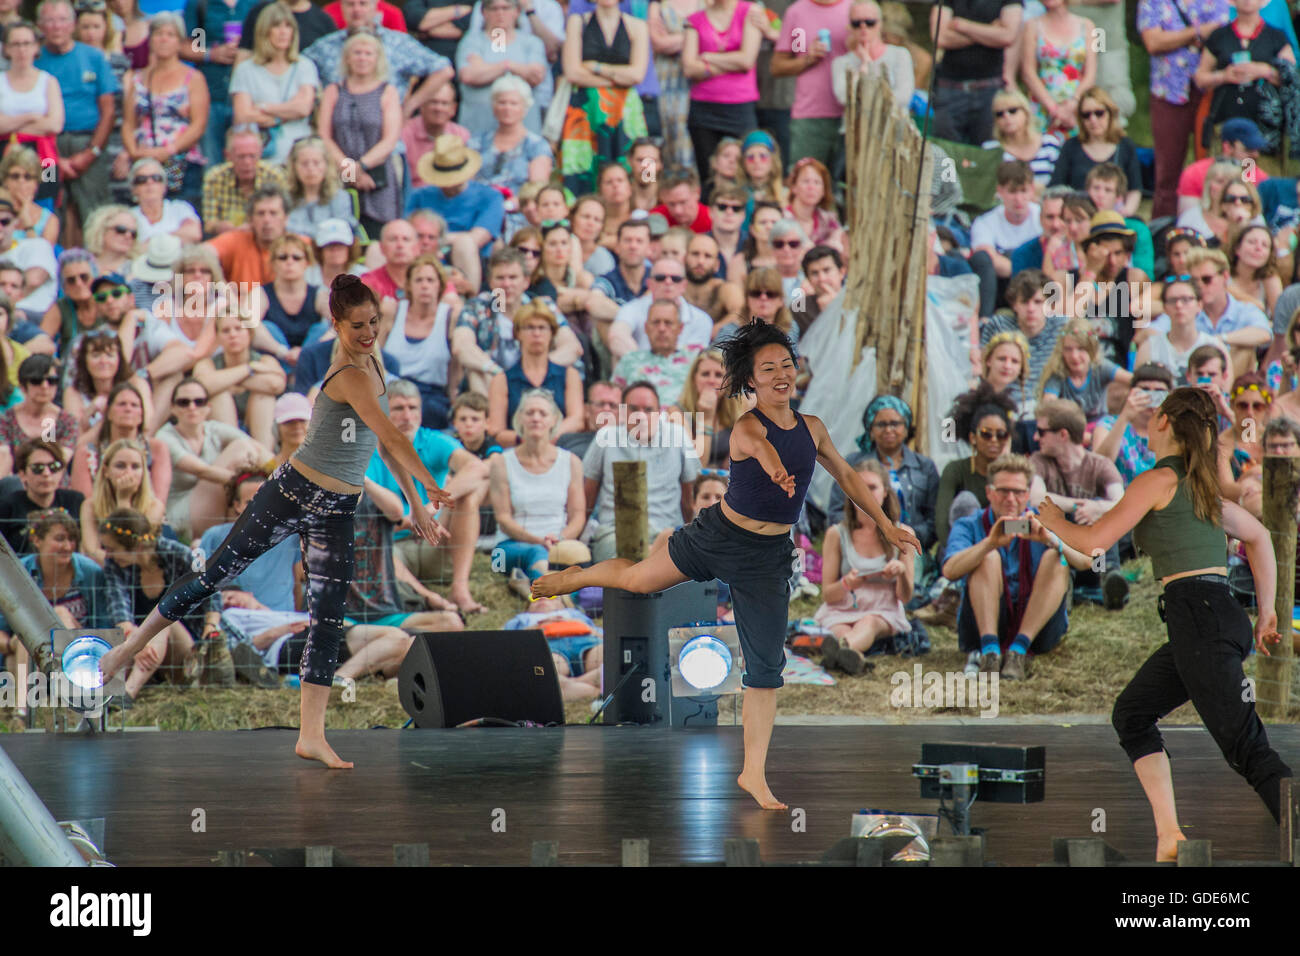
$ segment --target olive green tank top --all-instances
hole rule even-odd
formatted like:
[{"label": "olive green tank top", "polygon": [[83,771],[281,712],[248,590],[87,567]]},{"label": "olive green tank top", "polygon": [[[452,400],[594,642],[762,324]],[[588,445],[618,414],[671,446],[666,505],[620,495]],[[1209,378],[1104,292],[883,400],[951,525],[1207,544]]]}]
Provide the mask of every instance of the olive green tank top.
[{"label": "olive green tank top", "polygon": [[1186,482],[1186,469],[1180,456],[1168,456],[1156,462],[1153,468],[1168,467],[1178,476],[1178,484],[1174,495],[1166,507],[1160,510],[1150,510],[1135,526],[1133,536],[1135,545],[1151,557],[1153,573],[1157,580],[1179,573],[1205,568],[1224,567],[1227,562],[1227,544],[1224,529],[1196,516]]}]

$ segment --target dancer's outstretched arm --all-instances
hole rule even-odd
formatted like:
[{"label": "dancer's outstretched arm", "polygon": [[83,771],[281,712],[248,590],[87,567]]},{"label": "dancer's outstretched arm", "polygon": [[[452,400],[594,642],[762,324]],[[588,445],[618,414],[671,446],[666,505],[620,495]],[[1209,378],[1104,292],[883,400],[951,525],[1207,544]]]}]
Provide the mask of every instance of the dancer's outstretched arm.
[{"label": "dancer's outstretched arm", "polygon": [[436,510],[431,514],[420,499],[416,488],[409,472],[397,462],[389,450],[381,443],[377,449],[381,458],[392,473],[410,509],[410,519],[413,531],[431,544],[437,544],[440,539],[450,537],[450,531],[436,521]]},{"label": "dancer's outstretched arm", "polygon": [[1254,581],[1259,612],[1255,628],[1256,649],[1263,655],[1271,656],[1266,644],[1279,642],[1281,637],[1277,629],[1277,617],[1275,605],[1277,576],[1276,559],[1270,534],[1266,528],[1245,509],[1229,501],[1222,501],[1223,528],[1228,535],[1241,540],[1247,552],[1248,561]]}]

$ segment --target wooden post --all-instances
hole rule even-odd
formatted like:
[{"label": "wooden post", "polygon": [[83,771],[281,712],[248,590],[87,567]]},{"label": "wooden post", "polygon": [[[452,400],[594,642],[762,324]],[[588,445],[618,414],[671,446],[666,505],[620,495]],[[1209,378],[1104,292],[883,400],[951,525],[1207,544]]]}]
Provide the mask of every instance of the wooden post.
[{"label": "wooden post", "polygon": [[980,835],[962,836],[938,837],[931,842],[931,852],[930,867],[983,867],[983,839]]},{"label": "wooden post", "polygon": [[305,867],[334,867],[334,848],[330,846],[307,846],[305,850]]},{"label": "wooden post", "polygon": [[730,867],[757,867],[762,865],[758,840],[750,838],[730,838],[725,841],[724,846],[725,866]]},{"label": "wooden post", "polygon": [[1072,839],[1068,841],[1067,847],[1069,866],[1073,868],[1078,867],[1106,867],[1106,847],[1104,841],[1094,838],[1088,839]]},{"label": "wooden post", "polygon": [[1263,523],[1270,533],[1276,557],[1278,582],[1275,604],[1281,641],[1269,647],[1270,656],[1259,655],[1257,664],[1256,693],[1257,708],[1262,719],[1285,719],[1293,681],[1295,661],[1292,621],[1295,598],[1294,584],[1295,578],[1297,526],[1296,509],[1297,495],[1300,490],[1300,458],[1268,455],[1264,459],[1263,482]]},{"label": "wooden post", "polygon": [[649,867],[649,839],[623,839],[622,844],[622,867]]},{"label": "wooden post", "polygon": [[429,848],[427,842],[418,844],[394,844],[394,865],[401,867],[429,867]]},{"label": "wooden post", "polygon": [[644,461],[613,462],[616,552],[618,557],[638,561],[644,560],[648,554],[649,542],[646,466]]},{"label": "wooden post", "polygon": [[1280,779],[1280,818],[1279,827],[1281,859],[1294,865],[1300,865],[1300,855],[1295,854],[1295,848],[1300,842],[1300,787],[1296,787],[1294,778],[1288,777]]},{"label": "wooden post", "polygon": [[533,841],[530,865],[534,867],[551,867],[558,866],[558,841]]}]

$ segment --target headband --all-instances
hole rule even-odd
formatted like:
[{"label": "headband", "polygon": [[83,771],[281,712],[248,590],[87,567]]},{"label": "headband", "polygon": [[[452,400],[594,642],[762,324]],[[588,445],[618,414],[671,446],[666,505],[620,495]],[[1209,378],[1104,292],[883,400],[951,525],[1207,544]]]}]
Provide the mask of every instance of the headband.
[{"label": "headband", "polygon": [[755,130],[746,135],[742,142],[742,152],[748,151],[752,146],[759,145],[763,146],[771,152],[775,152],[777,148],[777,144],[771,135],[761,130]]},{"label": "headband", "polygon": [[105,521],[102,527],[108,532],[112,534],[120,540],[124,541],[128,541],[134,538],[144,542],[152,541],[156,539],[157,535],[151,532],[137,535],[132,529]]},{"label": "headband", "polygon": [[1252,383],[1242,386],[1234,386],[1231,393],[1234,400],[1238,395],[1251,390],[1255,390],[1264,398],[1265,402],[1271,404],[1273,397],[1271,391],[1265,386],[1261,386],[1256,383]]},{"label": "headband", "polygon": [[876,396],[870,403],[864,413],[863,419],[866,430],[863,436],[858,439],[858,446],[865,453],[872,453],[874,449],[874,443],[871,437],[871,430],[875,418],[881,410],[889,409],[895,411],[903,418],[906,429],[911,430],[913,417],[910,407],[901,399],[892,395],[885,394]]}]

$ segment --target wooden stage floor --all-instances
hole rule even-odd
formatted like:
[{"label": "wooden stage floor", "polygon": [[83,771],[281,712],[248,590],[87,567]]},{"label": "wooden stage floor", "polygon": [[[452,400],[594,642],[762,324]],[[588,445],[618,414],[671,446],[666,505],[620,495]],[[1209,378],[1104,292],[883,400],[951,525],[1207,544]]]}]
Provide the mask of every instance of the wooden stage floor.
[{"label": "wooden stage floor", "polygon": [[[1052,836],[1101,836],[1135,862],[1154,858],[1154,827],[1138,783],[1109,726],[911,726],[778,726],[769,758],[769,779],[777,796],[805,812],[802,833],[790,813],[762,812],[733,783],[743,755],[740,728],[685,730],[578,726],[550,729],[380,730],[331,732],[337,752],[358,764],[354,771],[327,771],[292,755],[293,731],[127,733],[93,737],[34,734],[0,736],[0,742],[57,819],[106,818],[106,854],[117,865],[212,865],[219,850],[332,845],[353,864],[388,865],[394,843],[428,843],[433,865],[527,865],[534,840],[557,840],[560,865],[619,863],[622,838],[649,838],[651,865],[721,861],[726,837],[757,837],[764,861],[814,861],[849,831],[850,815],[862,807],[933,813],[937,802],[922,799],[910,770],[926,740],[1047,746],[1047,800],[1036,805],[975,805],[973,825],[987,829],[987,860],[1013,866],[1050,861]],[[1207,733],[1198,728],[1166,728],[1181,816],[1189,836],[1213,839],[1216,859],[1277,860],[1277,829],[1253,791],[1227,767]],[[1269,738],[1293,767],[1300,762],[1300,726],[1272,726]],[[1091,831],[1097,809],[1105,812],[1105,833]],[[195,810],[202,810],[205,832],[194,832]]]}]

